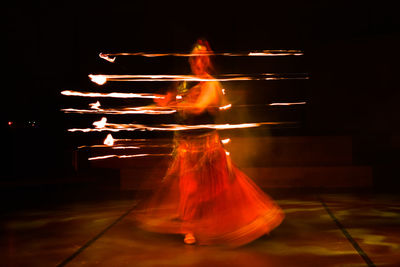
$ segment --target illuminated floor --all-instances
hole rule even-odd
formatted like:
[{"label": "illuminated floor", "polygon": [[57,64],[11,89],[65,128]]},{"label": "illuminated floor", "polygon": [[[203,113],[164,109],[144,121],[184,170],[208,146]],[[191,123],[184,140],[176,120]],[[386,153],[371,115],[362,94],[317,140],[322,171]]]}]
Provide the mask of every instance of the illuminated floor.
[{"label": "illuminated floor", "polygon": [[400,266],[400,196],[385,194],[280,194],[275,193],[271,195],[286,212],[286,218],[282,225],[269,234],[241,248],[233,249],[184,245],[181,236],[150,233],[136,228],[130,213],[135,204],[133,200],[124,198],[110,200],[92,201],[84,200],[52,205],[44,205],[40,208],[34,207],[8,211],[2,216],[1,227],[0,260],[2,266],[165,266],[355,266]]}]

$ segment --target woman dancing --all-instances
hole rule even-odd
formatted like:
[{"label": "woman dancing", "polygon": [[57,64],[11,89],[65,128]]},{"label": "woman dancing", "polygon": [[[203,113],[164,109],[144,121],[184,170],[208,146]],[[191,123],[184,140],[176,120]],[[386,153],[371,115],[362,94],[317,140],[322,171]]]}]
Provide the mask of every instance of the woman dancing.
[{"label": "woman dancing", "polygon": [[[183,234],[185,243],[207,245],[216,244],[234,246],[239,246],[250,242],[269,232],[280,224],[284,218],[284,214],[280,207],[268,196],[248,177],[232,163],[223,146],[216,130],[212,129],[182,130],[175,134],[174,158],[160,186],[145,203],[142,210],[137,216],[140,226],[150,231]],[[155,102],[161,106],[171,106],[178,107],[180,123],[188,125],[212,124],[221,104],[223,96],[221,84],[210,75],[212,67],[209,55],[213,53],[207,41],[199,40],[195,45],[189,58],[190,66],[194,75],[202,80],[195,86],[187,89],[183,86],[179,87],[175,93],[169,93],[162,99]]]}]

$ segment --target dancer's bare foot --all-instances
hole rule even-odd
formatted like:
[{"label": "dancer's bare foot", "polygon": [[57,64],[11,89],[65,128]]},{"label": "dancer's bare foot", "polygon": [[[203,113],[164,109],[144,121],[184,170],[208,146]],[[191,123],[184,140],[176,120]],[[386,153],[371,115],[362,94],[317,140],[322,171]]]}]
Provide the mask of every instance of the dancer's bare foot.
[{"label": "dancer's bare foot", "polygon": [[193,244],[197,241],[196,240],[193,234],[191,233],[189,233],[185,235],[184,242],[186,244]]}]

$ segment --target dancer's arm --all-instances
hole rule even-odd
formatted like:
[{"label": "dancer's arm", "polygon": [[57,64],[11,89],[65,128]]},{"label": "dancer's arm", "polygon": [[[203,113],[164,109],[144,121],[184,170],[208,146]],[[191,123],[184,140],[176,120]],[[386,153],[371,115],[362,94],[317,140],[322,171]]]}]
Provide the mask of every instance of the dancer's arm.
[{"label": "dancer's arm", "polygon": [[170,91],[165,95],[156,95],[162,98],[155,98],[154,101],[155,102],[157,106],[166,107],[175,104],[176,98],[176,93]]}]

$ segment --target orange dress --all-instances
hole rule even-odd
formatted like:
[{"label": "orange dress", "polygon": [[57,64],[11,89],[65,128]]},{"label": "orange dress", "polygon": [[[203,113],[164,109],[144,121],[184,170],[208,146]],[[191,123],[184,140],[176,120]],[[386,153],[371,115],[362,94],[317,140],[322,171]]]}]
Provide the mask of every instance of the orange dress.
[{"label": "orange dress", "polygon": [[[147,230],[156,232],[184,234],[191,233],[195,236],[197,244],[204,245],[216,244],[220,245],[239,246],[250,242],[269,232],[280,224],[284,218],[284,214],[280,207],[267,195],[247,176],[234,165],[223,146],[216,130],[181,131],[175,135],[174,158],[159,188],[150,196],[137,214],[137,219],[141,227]],[[194,115],[190,118],[191,123],[202,124],[207,120],[213,119],[211,114],[204,114]]]}]

